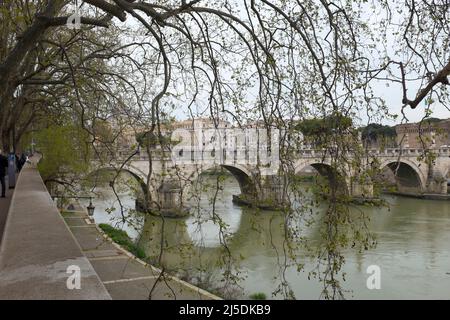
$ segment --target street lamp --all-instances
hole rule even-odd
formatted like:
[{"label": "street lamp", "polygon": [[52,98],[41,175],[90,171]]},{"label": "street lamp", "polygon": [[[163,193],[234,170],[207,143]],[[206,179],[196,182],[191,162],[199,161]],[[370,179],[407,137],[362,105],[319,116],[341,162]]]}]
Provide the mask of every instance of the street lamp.
[{"label": "street lamp", "polygon": [[91,217],[92,218],[94,213],[95,207],[96,206],[93,206],[92,202],[92,198],[90,198],[90,202],[88,206],[87,205],[87,209],[89,217]]}]

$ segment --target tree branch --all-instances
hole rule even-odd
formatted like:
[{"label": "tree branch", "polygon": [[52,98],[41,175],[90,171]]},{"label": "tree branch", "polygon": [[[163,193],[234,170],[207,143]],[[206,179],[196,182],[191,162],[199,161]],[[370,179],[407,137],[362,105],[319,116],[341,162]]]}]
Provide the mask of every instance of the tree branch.
[{"label": "tree branch", "polygon": [[121,21],[124,22],[126,19],[126,12],[119,7],[106,2],[107,1],[99,0],[87,0],[83,1],[94,6],[116,17]]},{"label": "tree branch", "polygon": [[447,77],[450,75],[450,60],[445,67],[435,75],[433,79],[429,82],[427,86],[419,91],[415,99],[411,101],[411,100],[407,99],[405,83],[404,76],[403,64],[400,64],[401,69],[402,73],[403,97],[402,103],[409,105],[414,110],[417,106],[426,96],[433,88],[433,87],[439,83],[441,83],[445,85],[449,85],[449,81]]},{"label": "tree branch", "polygon": [[[42,19],[46,22],[47,26],[61,26],[66,24],[69,17],[70,16],[60,17],[51,17],[53,18],[43,16],[39,16],[40,19]],[[81,17],[80,19],[80,23],[82,24],[91,25],[108,28],[108,22],[103,19],[97,19],[86,17]]]}]

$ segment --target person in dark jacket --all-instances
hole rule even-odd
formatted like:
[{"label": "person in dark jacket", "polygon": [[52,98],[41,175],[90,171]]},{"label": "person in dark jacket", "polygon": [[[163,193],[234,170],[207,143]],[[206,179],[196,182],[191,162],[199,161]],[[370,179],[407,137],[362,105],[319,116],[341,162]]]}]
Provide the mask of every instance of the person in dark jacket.
[{"label": "person in dark jacket", "polygon": [[3,155],[2,151],[0,149],[0,180],[2,192],[1,197],[4,198],[5,196],[6,186],[5,181],[5,177],[7,170],[8,165],[8,161],[7,157]]},{"label": "person in dark jacket", "polygon": [[17,173],[20,172],[21,168],[20,158],[18,153],[16,153],[15,156],[16,171]]},{"label": "person in dark jacket", "polygon": [[20,159],[20,165],[22,169],[23,167],[27,161],[27,157],[25,153],[22,153]]}]

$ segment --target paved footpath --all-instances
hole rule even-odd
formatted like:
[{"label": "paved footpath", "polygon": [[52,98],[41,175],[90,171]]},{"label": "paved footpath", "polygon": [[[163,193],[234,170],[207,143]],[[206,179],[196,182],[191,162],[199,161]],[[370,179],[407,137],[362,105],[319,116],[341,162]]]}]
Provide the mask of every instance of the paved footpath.
[{"label": "paved footpath", "polygon": [[62,214],[66,223],[79,244],[84,254],[88,259],[113,299],[140,300],[154,299],[159,300],[177,299],[178,300],[200,300],[221,299],[203,290],[198,288],[179,279],[167,276],[164,279],[160,277],[160,270],[138,259],[109,239],[96,224],[90,222],[86,213],[81,207],[77,206],[76,210],[70,211],[66,211]]}]

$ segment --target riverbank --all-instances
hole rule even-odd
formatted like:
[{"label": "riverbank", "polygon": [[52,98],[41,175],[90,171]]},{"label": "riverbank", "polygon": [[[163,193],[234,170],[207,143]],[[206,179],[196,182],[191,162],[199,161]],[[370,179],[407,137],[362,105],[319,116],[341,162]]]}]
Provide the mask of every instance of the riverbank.
[{"label": "riverbank", "polygon": [[220,298],[206,291],[165,273],[140,259],[115,242],[94,223],[88,217],[83,208],[77,206],[76,210],[64,211],[62,215],[73,235],[79,244],[83,252],[94,268],[112,298],[120,300],[168,300],[172,299],[183,300],[216,300]]},{"label": "riverbank", "polygon": [[277,211],[283,211],[284,208],[276,204],[270,203],[259,202],[255,202],[254,200],[247,199],[246,197],[241,194],[237,195],[232,195],[232,202],[237,205],[242,206],[244,206],[252,208],[257,208],[262,210]]},{"label": "riverbank", "polygon": [[450,194],[427,194],[425,193],[421,194],[405,193],[393,191],[383,191],[383,194],[392,195],[403,197],[414,198],[428,200],[432,200],[449,201],[450,199]]}]

